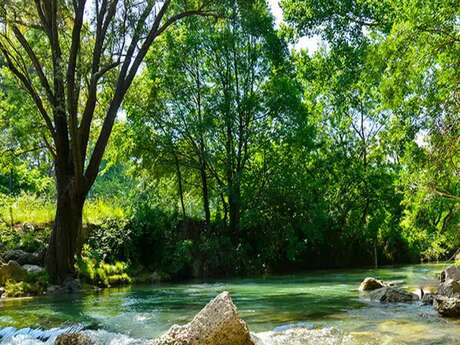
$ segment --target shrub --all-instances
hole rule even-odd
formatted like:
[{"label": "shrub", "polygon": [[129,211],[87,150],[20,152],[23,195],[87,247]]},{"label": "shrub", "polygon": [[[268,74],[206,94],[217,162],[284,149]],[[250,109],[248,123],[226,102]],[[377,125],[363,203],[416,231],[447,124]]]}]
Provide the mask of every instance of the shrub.
[{"label": "shrub", "polygon": [[5,292],[8,297],[15,297],[34,296],[43,294],[46,290],[48,283],[48,275],[44,272],[40,272],[42,273],[29,274],[26,280],[17,282],[16,281],[8,280],[5,284]]},{"label": "shrub", "polygon": [[127,272],[128,270],[128,265],[123,262],[117,261],[113,264],[110,264],[103,261],[98,261],[95,256],[91,253],[89,245],[84,245],[82,256],[77,261],[76,267],[80,277],[87,282],[102,287],[110,287],[116,285],[128,284],[133,282]]}]

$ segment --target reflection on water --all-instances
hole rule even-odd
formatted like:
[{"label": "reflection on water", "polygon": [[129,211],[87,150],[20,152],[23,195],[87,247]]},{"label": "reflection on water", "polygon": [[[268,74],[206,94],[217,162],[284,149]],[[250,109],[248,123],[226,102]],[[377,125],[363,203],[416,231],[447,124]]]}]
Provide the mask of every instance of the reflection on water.
[{"label": "reflection on water", "polygon": [[[297,324],[310,328],[334,327],[348,334],[364,334],[366,338],[379,338],[387,344],[458,344],[460,340],[460,322],[439,318],[430,306],[413,305],[376,305],[359,296],[357,289],[361,280],[367,276],[376,276],[385,280],[402,280],[405,287],[416,288],[431,281],[443,266],[437,265],[417,265],[375,270],[324,271],[305,274],[251,279],[232,279],[205,283],[141,286],[119,289],[108,289],[101,292],[86,292],[80,295],[40,298],[24,300],[9,300],[0,302],[0,327],[31,328],[50,329],[54,327],[65,327],[79,324],[91,330],[104,330],[92,333],[94,338],[108,339],[109,334],[118,333],[136,339],[154,338],[165,331],[174,323],[187,323],[215,295],[225,290],[229,290],[243,318],[247,321],[252,332],[264,332],[288,325]],[[110,344],[109,340],[98,340],[102,344]],[[112,344],[129,344],[128,340],[122,343],[119,335],[120,342]]]}]

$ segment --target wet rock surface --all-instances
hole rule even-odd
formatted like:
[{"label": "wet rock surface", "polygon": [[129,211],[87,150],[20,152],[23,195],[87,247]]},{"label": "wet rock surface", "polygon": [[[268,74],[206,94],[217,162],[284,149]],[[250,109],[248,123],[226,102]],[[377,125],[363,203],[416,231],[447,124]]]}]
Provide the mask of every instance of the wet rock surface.
[{"label": "wet rock surface", "polygon": [[459,317],[460,315],[460,298],[456,297],[449,297],[437,295],[438,296],[434,296],[433,303],[434,308],[435,308],[440,315],[450,317]]},{"label": "wet rock surface", "polygon": [[381,303],[409,303],[418,300],[418,296],[412,293],[406,291],[400,288],[390,287],[385,287],[369,292],[369,296],[372,301],[377,301]]},{"label": "wet rock surface", "polygon": [[233,303],[228,292],[223,292],[205,306],[194,318],[191,322],[183,326],[173,325],[168,332],[153,342],[153,345],[255,345],[251,339],[248,328],[245,322],[241,320]]},{"label": "wet rock surface", "polygon": [[360,285],[359,290],[362,291],[371,291],[385,287],[387,285],[382,281],[372,277],[366,277]]},{"label": "wet rock surface", "polygon": [[460,279],[460,270],[457,266],[453,265],[451,265],[441,272],[440,279],[442,284],[443,283],[447,281],[459,281]]},{"label": "wet rock surface", "polygon": [[55,343],[53,344],[58,345],[94,345],[94,342],[86,335],[82,333],[71,333],[67,334],[63,334],[57,337]]}]

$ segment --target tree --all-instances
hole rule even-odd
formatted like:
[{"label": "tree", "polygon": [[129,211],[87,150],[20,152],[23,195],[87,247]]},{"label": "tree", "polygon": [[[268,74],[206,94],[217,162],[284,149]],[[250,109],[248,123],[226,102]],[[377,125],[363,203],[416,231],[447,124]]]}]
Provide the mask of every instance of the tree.
[{"label": "tree", "polygon": [[[6,0],[2,3],[0,13],[0,51],[5,64],[21,83],[32,99],[47,129],[46,135],[49,152],[53,156],[55,167],[57,198],[55,223],[47,251],[46,266],[52,282],[62,283],[65,279],[74,274],[74,265],[82,224],[82,210],[89,191],[94,183],[118,113],[126,93],[153,42],[174,23],[185,17],[196,15],[211,15],[211,1],[160,1],[150,0],[146,1],[96,0],[89,2],[85,0],[64,1],[52,0],[35,0],[32,7],[29,1]],[[96,139],[93,143],[90,139],[93,135]]]},{"label": "tree", "polygon": [[[227,7],[226,15],[229,19],[214,23],[208,20],[190,19],[166,34],[147,60],[148,73],[141,82],[141,89],[150,95],[144,98],[134,94],[128,105],[129,118],[134,126],[139,119],[146,121],[141,114],[149,113],[149,132],[136,135],[139,147],[144,147],[148,140],[151,149],[162,149],[160,164],[170,165],[179,177],[181,168],[188,171],[187,176],[196,173],[200,181],[205,228],[211,224],[211,204],[222,204],[223,216],[236,242],[239,236],[241,212],[241,185],[250,160],[254,156],[269,130],[268,121],[282,115],[274,112],[271,103],[286,93],[281,89],[279,94],[272,93],[276,82],[280,75],[286,75],[286,61],[287,51],[273,29],[272,20],[263,1],[257,1],[246,7],[235,5]],[[276,73],[269,68],[278,69]],[[144,150],[147,157],[151,154]],[[153,140],[148,139],[149,134]]]}]

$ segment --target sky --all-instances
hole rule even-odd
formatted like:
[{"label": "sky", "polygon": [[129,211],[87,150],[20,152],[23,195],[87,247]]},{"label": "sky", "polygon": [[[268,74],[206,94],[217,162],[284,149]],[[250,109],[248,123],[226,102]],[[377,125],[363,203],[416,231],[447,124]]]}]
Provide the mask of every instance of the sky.
[{"label": "sky", "polygon": [[[312,37],[303,37],[299,39],[298,43],[294,45],[294,49],[308,49],[309,54],[313,54],[319,48],[320,44],[320,38],[316,36]],[[278,25],[282,22],[283,18],[282,10],[279,5],[279,0],[269,0],[269,4],[272,12],[275,18],[276,25]]]}]

